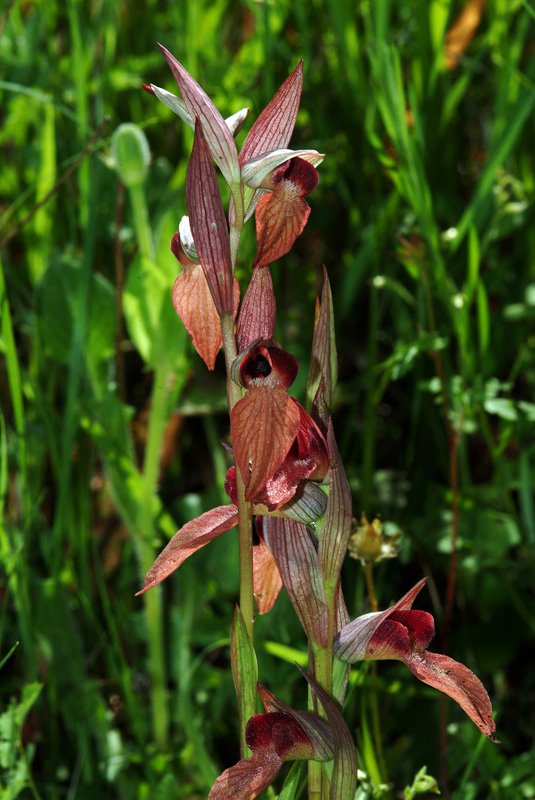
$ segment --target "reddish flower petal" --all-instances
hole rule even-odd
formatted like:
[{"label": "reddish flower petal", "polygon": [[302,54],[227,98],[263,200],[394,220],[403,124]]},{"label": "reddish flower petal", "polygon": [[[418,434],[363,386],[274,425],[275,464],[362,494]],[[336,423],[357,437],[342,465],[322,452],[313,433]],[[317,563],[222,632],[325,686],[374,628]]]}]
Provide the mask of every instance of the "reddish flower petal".
[{"label": "reddish flower petal", "polygon": [[237,341],[238,351],[242,352],[253,342],[258,339],[270,339],[275,335],[276,304],[269,267],[254,270],[243,300],[237,324]]},{"label": "reddish flower petal", "polygon": [[290,501],[296,493],[297,488],[301,481],[307,479],[315,468],[315,461],[310,456],[305,460],[296,460],[294,453],[295,441],[285,460],[273,477],[268,480],[263,488],[252,498],[255,504],[264,506],[270,511],[274,511],[280,508]]},{"label": "reddish flower petal", "polygon": [[332,759],[334,745],[330,726],[326,720],[321,718],[313,712],[293,709],[278,698],[260,683],[257,683],[257,690],[267,712],[279,712],[294,719],[303,729],[313,747],[313,759],[319,761],[327,761]]},{"label": "reddish flower petal", "polygon": [[297,434],[299,426],[299,413],[287,394],[281,389],[274,390],[261,387],[249,390],[243,399],[238,401],[231,412],[231,428],[235,460],[244,481],[246,498],[249,502],[276,471],[284,460]]},{"label": "reddish flower petal", "polygon": [[457,702],[484,735],[496,743],[500,743],[495,734],[496,727],[492,715],[492,707],[489,697],[478,677],[465,666],[444,655],[425,652],[421,654],[413,654],[405,663],[414,675],[426,684],[438,689],[452,698]]},{"label": "reddish flower petal", "polygon": [[256,208],[257,253],[253,264],[253,268],[270,264],[290,250],[295,240],[305,227],[311,209],[302,198],[313,190],[317,184],[318,178],[317,171],[307,162],[296,157],[275,170],[273,178],[276,185],[274,191],[261,197]]},{"label": "reddish flower petal", "polygon": [[400,622],[393,621],[389,618],[381,623],[377,628],[369,641],[366,651],[366,659],[381,660],[387,660],[391,659],[404,661],[410,656],[411,650],[409,638],[406,627]]},{"label": "reddish flower petal", "polygon": [[435,629],[433,616],[427,612],[419,610],[397,610],[389,617],[389,621],[395,621],[400,623],[406,627],[411,645],[411,649],[416,652],[418,651],[423,652],[430,642],[434,635]]},{"label": "reddish flower petal", "polygon": [[292,759],[297,760],[314,758],[314,753],[311,741],[300,723],[291,715],[277,711],[255,715],[248,721],[245,736],[247,745],[253,752],[274,750],[282,761]]},{"label": "reddish flower petal", "polygon": [[334,651],[341,660],[352,662],[365,659],[400,659],[421,680],[455,699],[485,736],[497,743],[490,700],[486,691],[477,677],[465,666],[446,656],[427,652],[425,648],[434,634],[434,621],[429,613],[410,609],[413,601],[425,582],[424,578],[393,607],[384,612],[368,614],[358,618],[345,627],[335,638]]},{"label": "reddish flower petal", "polygon": [[159,584],[174,571],[192,554],[219,536],[233,528],[238,522],[238,512],[236,506],[230,505],[215,508],[186,524],[174,535],[147,573],[144,583],[144,588],[135,595],[141,594]]},{"label": "reddish flower petal", "polygon": [[258,611],[261,615],[266,613],[272,609],[279,594],[282,587],[282,580],[276,564],[263,539],[262,538],[260,544],[253,547],[253,578],[254,590]]},{"label": "reddish flower petal", "polygon": [[360,616],[344,627],[335,637],[334,648],[336,655],[342,660],[351,663],[369,658],[368,646],[376,630],[395,612],[409,610],[414,600],[425,584],[426,577],[417,583],[411,590],[392,607],[382,612],[373,612]]},{"label": "reddish flower petal", "polygon": [[199,120],[197,120],[193,147],[186,173],[186,194],[190,224],[198,256],[208,282],[216,308],[220,315],[233,313],[233,277],[230,256],[229,231],[221,200],[217,178],[211,156]]},{"label": "reddish flower petal", "polygon": [[240,177],[237,150],[232,134],[220,113],[206,93],[185,69],[165,47],[159,46],[173,73],[181,92],[188,111],[193,119],[199,119],[203,127],[212,154],[229,185],[238,184]]},{"label": "reddish flower petal", "polygon": [[[195,348],[210,370],[214,369],[216,357],[222,343],[222,335],[220,319],[214,304],[212,296],[202,268],[199,264],[192,269],[188,269],[181,273],[175,281],[172,292],[172,299],[175,310],[180,317],[193,342]],[[236,309],[239,302],[239,282],[234,278],[234,301]]]},{"label": "reddish flower petal", "polygon": [[258,796],[263,789],[270,785],[278,773],[282,765],[282,761],[272,748],[268,751],[259,751],[249,758],[241,760],[235,765],[224,771],[217,779],[208,796],[208,800],[252,800]]},{"label": "reddish flower petal", "polygon": [[262,112],[255,122],[246,138],[239,157],[240,165],[242,165],[259,154],[286,147],[289,143],[294,127],[299,106],[303,77],[303,63],[301,60],[280,88],[266,108]]}]

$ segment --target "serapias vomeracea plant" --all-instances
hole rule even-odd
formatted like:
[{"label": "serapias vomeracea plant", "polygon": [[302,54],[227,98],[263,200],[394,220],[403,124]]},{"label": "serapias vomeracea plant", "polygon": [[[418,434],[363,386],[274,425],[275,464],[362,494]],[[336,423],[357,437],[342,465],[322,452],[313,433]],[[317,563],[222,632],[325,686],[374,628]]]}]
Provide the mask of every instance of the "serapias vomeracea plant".
[{"label": "serapias vomeracea plant", "polygon": [[[225,487],[230,501],[185,524],[172,538],[146,575],[143,592],[162,582],[190,556],[216,538],[238,526],[240,546],[240,602],[235,611],[231,637],[231,663],[239,705],[241,760],[217,779],[209,798],[253,798],[273,781],[285,760],[309,761],[309,797],[348,800],[354,796],[357,780],[356,748],[341,712],[351,664],[364,659],[399,659],[420,679],[454,698],[487,737],[496,742],[489,697],[476,675],[448,657],[426,651],[435,627],[430,613],[411,610],[424,579],[390,609],[349,619],[339,577],[352,532],[352,497],[337,447],[331,416],[337,369],[332,298],[326,271],[317,307],[307,395],[308,412],[289,392],[299,368],[297,361],[275,338],[276,306],[270,266],[289,251],[306,224],[311,210],[305,199],[316,187],[322,155],[314,150],[288,150],[298,112],[303,75],[300,62],[250,129],[239,153],[234,139],[249,111],[245,108],[226,120],[184,67],[162,46],[182,97],[153,85],[143,87],[174,111],[195,133],[186,179],[187,216],[181,220],[170,247],[183,268],[172,289],[172,301],[206,367],[213,369],[218,352],[223,347],[227,373],[227,393],[232,441],[227,446],[235,461],[228,471]],[[271,609],[284,585],[308,639],[309,665],[303,676],[310,686],[310,708],[302,711],[289,708],[258,682],[254,643],[254,595],[261,615]],[[234,274],[242,228],[255,214],[257,245],[250,281],[240,304],[240,288]],[[230,189],[229,209],[224,211],[214,161]],[[256,714],[257,687],[266,713]],[[253,520],[260,542],[253,546]],[[323,770],[322,763],[332,761],[332,769]]]}]

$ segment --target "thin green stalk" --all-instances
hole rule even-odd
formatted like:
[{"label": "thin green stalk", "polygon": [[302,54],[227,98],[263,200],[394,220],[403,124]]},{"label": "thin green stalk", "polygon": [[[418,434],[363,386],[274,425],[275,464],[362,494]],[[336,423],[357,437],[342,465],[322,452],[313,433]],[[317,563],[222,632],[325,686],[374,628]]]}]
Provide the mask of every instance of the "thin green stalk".
[{"label": "thin green stalk", "polygon": [[149,220],[143,184],[130,186],[130,196],[132,205],[133,217],[136,230],[136,234],[141,256],[154,262],[155,256],[155,250]]},{"label": "thin green stalk", "polygon": [[[254,644],[254,603],[253,570],[252,509],[251,504],[245,500],[245,487],[239,469],[236,469],[237,501],[239,520],[240,601],[240,608],[251,643]],[[230,369],[233,361],[237,354],[233,320],[232,315],[228,314],[221,317],[224,351],[227,373],[227,394],[230,413],[242,395],[241,389],[232,380],[230,376]],[[247,720],[256,713],[255,703],[247,698],[256,696],[254,692],[244,692],[238,697],[240,720]],[[241,748],[243,758],[249,751],[242,735]],[[245,731],[242,724],[240,730]]]},{"label": "thin green stalk", "polygon": [[[155,537],[153,513],[153,498],[157,489],[159,469],[159,460],[166,419],[168,364],[166,359],[160,358],[155,371],[145,454],[143,466],[143,492],[141,508],[140,535],[138,545],[142,571],[145,575],[154,561],[154,548],[152,543]],[[163,751],[167,749],[169,721],[166,687],[166,679],[163,626],[161,603],[161,592],[158,587],[143,595],[146,615],[149,650],[149,669],[151,680],[151,699],[153,736],[158,748]]]}]

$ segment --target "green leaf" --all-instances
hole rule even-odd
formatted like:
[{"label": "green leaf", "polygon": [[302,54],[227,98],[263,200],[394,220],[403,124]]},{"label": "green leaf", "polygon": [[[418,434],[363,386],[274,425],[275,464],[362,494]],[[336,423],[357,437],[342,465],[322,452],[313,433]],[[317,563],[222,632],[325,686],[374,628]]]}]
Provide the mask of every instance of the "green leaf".
[{"label": "green leaf", "polygon": [[245,741],[245,730],[248,720],[242,712],[243,709],[256,709],[256,685],[258,678],[258,669],[256,656],[253,645],[248,634],[240,608],[236,604],[231,634],[231,661],[232,671],[240,712],[240,726],[241,742]]},{"label": "green leaf", "polygon": [[302,762],[297,761],[293,764],[285,780],[282,790],[278,796],[278,800],[295,800],[299,786],[299,784],[302,768]]}]

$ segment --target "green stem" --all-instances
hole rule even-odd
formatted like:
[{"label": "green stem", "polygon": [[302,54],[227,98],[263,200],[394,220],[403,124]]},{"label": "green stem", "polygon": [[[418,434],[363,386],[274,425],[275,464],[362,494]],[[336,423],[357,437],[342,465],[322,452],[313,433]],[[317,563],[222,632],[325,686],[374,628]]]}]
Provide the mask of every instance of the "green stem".
[{"label": "green stem", "polygon": [[[251,643],[254,644],[254,610],[252,517],[252,505],[245,500],[245,487],[239,470],[236,466],[237,503],[239,520],[240,603],[240,608]],[[234,383],[230,376],[230,368],[237,354],[233,319],[231,314],[221,316],[221,321],[227,376],[227,393],[229,414],[242,395],[241,388]],[[246,721],[256,713],[255,694],[256,686],[253,691],[243,691],[238,699],[240,717],[241,743],[241,749],[242,757],[246,757],[250,752],[245,742],[244,734]]]},{"label": "green stem", "polygon": [[[159,461],[166,418],[168,365],[166,359],[160,358],[155,372],[145,454],[143,466],[143,491],[141,511],[139,552],[143,574],[151,567],[155,556],[153,544],[155,537],[153,511],[153,499],[157,489],[159,469]],[[143,595],[147,622],[149,650],[149,669],[151,680],[152,727],[154,739],[158,748],[162,751],[167,749],[169,721],[166,688],[166,679],[163,626],[160,589],[158,587]]]},{"label": "green stem", "polygon": [[230,249],[231,261],[233,273],[235,268],[239,243],[244,223],[244,207],[241,184],[237,188],[231,189],[232,196],[234,207],[234,220],[229,232],[230,240]]},{"label": "green stem", "polygon": [[143,184],[133,186],[129,187],[133,213],[133,217],[136,230],[136,236],[141,256],[152,261],[155,261],[155,251],[151,228],[149,220],[144,190]]}]

